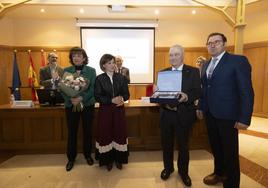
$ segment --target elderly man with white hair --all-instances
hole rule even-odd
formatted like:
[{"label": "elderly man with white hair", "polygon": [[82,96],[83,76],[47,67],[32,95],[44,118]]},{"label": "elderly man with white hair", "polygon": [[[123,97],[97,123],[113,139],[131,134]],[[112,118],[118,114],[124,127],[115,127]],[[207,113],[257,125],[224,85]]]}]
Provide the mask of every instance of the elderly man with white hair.
[{"label": "elderly man with white hair", "polygon": [[129,70],[128,68],[122,66],[123,62],[123,60],[121,56],[117,56],[115,57],[116,63],[116,72],[121,74],[125,76],[127,78],[128,82],[128,84],[130,83],[130,79]]},{"label": "elderly man with white hair", "polygon": [[180,96],[175,104],[169,104],[161,105],[160,112],[160,119],[161,137],[163,153],[163,158],[164,168],[161,173],[160,176],[162,180],[167,180],[174,171],[174,166],[173,162],[174,158],[174,139],[177,138],[178,147],[179,149],[177,163],[178,173],[181,178],[183,183],[187,186],[191,186],[192,184],[191,179],[189,175],[189,135],[192,127],[196,119],[196,115],[194,105],[194,101],[200,97],[201,91],[199,71],[197,68],[184,64],[184,48],[179,45],[175,45],[170,48],[169,53],[169,57],[170,67],[160,71],[180,71],[182,74],[181,86],[182,85]]}]

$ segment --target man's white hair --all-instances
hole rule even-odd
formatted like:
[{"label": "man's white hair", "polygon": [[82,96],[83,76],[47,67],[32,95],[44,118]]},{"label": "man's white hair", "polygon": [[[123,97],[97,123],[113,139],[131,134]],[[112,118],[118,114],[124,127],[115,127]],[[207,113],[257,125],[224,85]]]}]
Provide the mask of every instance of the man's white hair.
[{"label": "man's white hair", "polygon": [[179,49],[184,55],[184,48],[180,45],[176,44],[172,46],[171,46],[169,51],[174,48],[175,48]]}]

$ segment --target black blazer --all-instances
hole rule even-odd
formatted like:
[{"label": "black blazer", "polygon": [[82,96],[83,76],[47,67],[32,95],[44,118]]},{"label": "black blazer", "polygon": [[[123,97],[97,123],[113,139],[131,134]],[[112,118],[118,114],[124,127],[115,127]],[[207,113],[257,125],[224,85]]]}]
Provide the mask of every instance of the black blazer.
[{"label": "black blazer", "polygon": [[130,95],[129,93],[128,86],[128,82],[126,77],[118,73],[114,73],[113,76],[113,85],[108,75],[105,73],[102,74],[98,75],[95,81],[94,93],[96,101],[100,103],[101,104],[112,104],[112,98],[116,97],[117,96],[122,96],[124,99],[124,101],[128,100]]},{"label": "black blazer", "polygon": [[[189,125],[193,123],[196,119],[196,115],[194,103],[195,100],[199,99],[201,92],[201,86],[199,69],[196,68],[188,65],[183,64],[182,77],[182,92],[186,93],[188,97],[188,101],[186,102],[182,102],[177,104],[177,111],[182,124]],[[160,71],[168,71],[172,70],[172,66],[168,68]],[[160,114],[162,112],[163,108],[160,110]]]}]

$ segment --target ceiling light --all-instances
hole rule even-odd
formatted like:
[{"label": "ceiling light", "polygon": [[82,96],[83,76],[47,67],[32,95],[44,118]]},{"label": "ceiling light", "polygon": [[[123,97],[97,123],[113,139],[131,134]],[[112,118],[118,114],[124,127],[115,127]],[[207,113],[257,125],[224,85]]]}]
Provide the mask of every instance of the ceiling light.
[{"label": "ceiling light", "polygon": [[154,11],[155,15],[159,15],[159,13],[160,13],[158,9],[157,9],[155,10]]},{"label": "ceiling light", "polygon": [[194,16],[196,14],[196,10],[192,10],[191,14],[192,13]]},{"label": "ceiling light", "polygon": [[84,13],[84,9],[82,8],[78,11],[82,14]]},{"label": "ceiling light", "polygon": [[39,10],[41,11],[39,12],[44,13],[45,11],[45,9],[43,8]]}]

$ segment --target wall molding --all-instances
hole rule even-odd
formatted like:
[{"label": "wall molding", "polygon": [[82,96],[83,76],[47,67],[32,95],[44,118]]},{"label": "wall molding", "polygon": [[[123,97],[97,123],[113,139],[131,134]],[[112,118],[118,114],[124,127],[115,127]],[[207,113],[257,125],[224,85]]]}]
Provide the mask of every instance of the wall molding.
[{"label": "wall molding", "polygon": [[[28,50],[30,50],[34,52],[37,52],[41,50],[42,49],[45,51],[69,51],[73,46],[14,46],[4,45],[0,45],[0,49],[3,50],[16,50],[19,52],[28,52]],[[248,49],[264,47],[268,47],[268,41],[259,41],[261,42],[256,42],[244,44],[244,49]],[[185,47],[185,51],[188,52],[205,52],[207,51],[206,47]],[[155,47],[155,51],[158,52],[165,52],[169,51],[169,48],[171,47]],[[226,50],[233,51],[234,47],[235,46],[228,46]]]},{"label": "wall molding", "polygon": [[0,45],[0,49],[3,50],[17,50],[17,52],[28,52],[28,50],[31,50],[33,52],[37,52],[41,51],[41,49],[45,51],[45,52],[48,51],[57,51],[59,52],[64,51],[68,51],[73,47],[75,46],[54,46],[56,47],[50,46],[14,46]]}]

